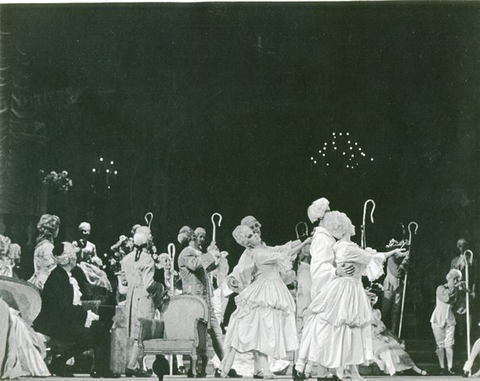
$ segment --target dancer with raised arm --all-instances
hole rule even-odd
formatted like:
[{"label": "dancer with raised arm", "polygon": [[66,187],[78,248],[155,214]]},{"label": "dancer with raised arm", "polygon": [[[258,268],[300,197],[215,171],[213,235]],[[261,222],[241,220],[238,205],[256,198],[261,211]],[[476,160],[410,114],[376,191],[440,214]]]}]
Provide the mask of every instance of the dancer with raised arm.
[{"label": "dancer with raised arm", "polygon": [[[225,340],[225,357],[220,366],[221,375],[226,376],[234,360],[236,353],[255,352],[258,356],[261,369],[257,377],[274,378],[268,363],[268,356],[277,359],[285,358],[289,352],[295,351],[298,347],[295,320],[295,304],[293,298],[282,280],[280,273],[283,269],[290,267],[298,248],[288,251],[263,246],[260,236],[249,227],[241,224],[234,230],[233,235],[236,241],[247,249],[257,269],[256,279],[236,297],[237,309],[231,317]],[[306,240],[301,246],[307,244],[310,240]]]}]

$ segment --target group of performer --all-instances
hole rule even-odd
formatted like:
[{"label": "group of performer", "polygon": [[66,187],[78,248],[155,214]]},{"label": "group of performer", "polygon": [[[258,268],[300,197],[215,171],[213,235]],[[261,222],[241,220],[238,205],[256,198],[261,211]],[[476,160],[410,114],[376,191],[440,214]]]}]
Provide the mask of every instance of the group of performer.
[{"label": "group of performer", "polygon": [[[420,375],[428,375],[413,362],[396,333],[402,296],[402,286],[409,255],[405,242],[392,242],[388,252],[380,252],[366,247],[363,235],[361,247],[350,239],[356,234],[355,227],[345,213],[331,210],[328,199],[320,198],[308,206],[307,215],[314,228],[312,235],[298,234],[298,239],[279,246],[269,246],[262,239],[260,222],[252,216],[245,217],[233,231],[233,239],[245,249],[236,265],[230,273],[226,252],[219,249],[215,241],[215,230],[211,244],[206,247],[206,229],[185,226],[180,229],[177,240],[183,248],[176,259],[172,253],[158,253],[149,226],[134,225],[130,236],[122,236],[112,248],[114,254],[106,264],[98,255],[95,245],[89,241],[91,226],[85,221],[79,225],[77,241],[56,243],[61,219],[52,215],[43,215],[37,225],[39,233],[34,255],[35,274],[28,280],[42,291],[42,308],[32,328],[48,338],[72,342],[66,351],[49,362],[49,373],[66,377],[73,375],[68,361],[87,349],[94,349],[96,363],[91,373],[93,377],[119,377],[109,369],[106,345],[112,322],[102,321],[97,312],[83,308],[80,301],[105,297],[115,291],[117,303],[124,304],[127,317],[127,333],[132,343],[125,367],[126,377],[144,377],[152,374],[145,366],[144,355],[138,341],[141,318],[160,319],[169,298],[177,294],[192,295],[205,299],[209,310],[208,332],[216,355],[215,377],[240,377],[241,357],[251,353],[252,377],[268,379],[276,378],[271,361],[289,358],[289,354],[294,353],[293,379],[301,381],[311,377],[362,380],[358,367],[375,362],[383,372],[391,375],[410,369]],[[473,296],[472,286],[462,281],[462,272],[468,271],[464,241],[459,241],[460,259],[452,262],[452,268],[447,276],[447,283],[438,287],[436,295],[436,306],[431,319],[442,374],[452,374],[454,336],[456,320],[453,306],[461,295]],[[22,335],[12,329],[5,340],[26,342],[27,350],[40,354],[36,356],[25,356],[18,345],[4,354],[7,364],[15,364],[24,371],[0,370],[0,376],[13,378],[19,375],[45,376],[48,372],[42,359],[46,350],[37,333],[23,323]],[[0,235],[0,275],[14,277],[19,255],[19,247]],[[384,274],[382,312],[375,308],[379,295],[374,292],[375,287],[365,288],[362,277],[374,286]],[[161,356],[156,361],[156,372],[160,378],[169,371],[167,360]],[[480,350],[480,342],[475,344],[464,370],[470,376],[474,357]],[[233,298],[237,307],[227,322],[223,320],[227,305]],[[18,321],[12,309],[5,309],[0,303],[0,311],[8,315],[11,322]],[[196,377],[206,377],[205,363]],[[182,356],[177,356],[177,366],[184,368]],[[178,274],[173,266],[177,259]]]}]

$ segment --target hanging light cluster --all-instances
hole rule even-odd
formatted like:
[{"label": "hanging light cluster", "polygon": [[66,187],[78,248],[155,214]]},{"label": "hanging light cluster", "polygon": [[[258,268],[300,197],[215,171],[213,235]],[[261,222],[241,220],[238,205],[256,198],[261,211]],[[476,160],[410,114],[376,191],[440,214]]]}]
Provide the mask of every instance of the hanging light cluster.
[{"label": "hanging light cluster", "polygon": [[92,178],[92,182],[91,187],[98,193],[103,192],[107,193],[111,190],[112,186],[116,185],[117,179],[118,171],[115,167],[115,163],[113,160],[109,160],[103,157],[100,157],[95,166],[91,170]]},{"label": "hanging light cluster", "polygon": [[318,165],[326,169],[333,166],[349,170],[352,170],[356,168],[362,163],[373,162],[374,158],[366,154],[359,144],[351,136],[349,132],[332,132],[331,138],[332,138],[330,142],[324,142],[315,154],[310,157],[311,163],[314,165]]}]

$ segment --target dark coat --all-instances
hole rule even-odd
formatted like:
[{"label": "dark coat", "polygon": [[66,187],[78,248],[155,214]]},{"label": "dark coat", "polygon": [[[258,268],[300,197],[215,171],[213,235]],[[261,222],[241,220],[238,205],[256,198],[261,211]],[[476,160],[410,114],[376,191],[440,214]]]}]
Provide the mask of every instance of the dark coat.
[{"label": "dark coat", "polygon": [[61,266],[57,266],[51,272],[44,286],[42,294],[42,307],[40,313],[33,324],[34,329],[39,332],[51,337],[57,337],[58,327],[68,325],[79,325],[83,327],[86,321],[87,313],[82,306],[77,305],[73,305],[73,287],[70,283],[69,276],[65,270]]}]

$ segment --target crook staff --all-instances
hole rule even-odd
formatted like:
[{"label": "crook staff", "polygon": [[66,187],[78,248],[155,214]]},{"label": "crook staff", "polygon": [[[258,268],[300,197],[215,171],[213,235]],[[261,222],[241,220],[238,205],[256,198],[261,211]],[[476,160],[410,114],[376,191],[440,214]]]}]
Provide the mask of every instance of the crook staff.
[{"label": "crook staff", "polygon": [[221,214],[217,212],[212,214],[211,219],[212,224],[213,228],[212,238],[212,242],[216,242],[216,229],[215,216],[218,216],[218,226],[221,226],[221,223],[223,218]]},{"label": "crook staff", "polygon": [[[466,295],[466,313],[467,335],[467,346],[468,360],[470,360],[471,339],[470,336],[470,305],[469,300],[470,296],[468,288],[469,286],[469,266],[473,264],[473,252],[470,250],[465,250],[462,255],[465,262],[465,280],[467,288]],[[470,259],[467,259],[467,254],[470,254]]]},{"label": "crook staff", "polygon": [[[297,239],[301,239],[299,238],[303,235],[308,236],[309,231],[308,230],[308,224],[302,221],[296,224],[295,229]],[[304,228],[303,234],[301,233],[303,232],[299,231],[299,227],[300,227],[303,226]]]},{"label": "crook staff", "polygon": [[361,245],[364,250],[366,247],[366,216],[367,206],[370,202],[372,205],[372,209],[370,215],[371,224],[372,223],[374,223],[374,219],[373,216],[376,205],[374,201],[375,200],[369,199],[364,203],[363,213],[363,217],[361,229]]},{"label": "crook staff", "polygon": [[[402,299],[401,306],[401,310],[399,326],[399,331],[398,335],[399,339],[401,337],[404,312],[406,290],[408,275],[407,269],[405,269],[405,275],[403,285]],[[409,237],[408,242],[408,247],[411,251],[411,247],[412,237],[414,233],[416,235],[418,229],[418,225],[419,224],[414,221],[413,221],[408,224]],[[415,225],[415,229],[413,233],[412,232],[411,226]]]},{"label": "crook staff", "polygon": [[151,228],[151,223],[153,219],[153,213],[151,212],[147,212],[144,217],[145,221],[146,222],[148,227]]}]

